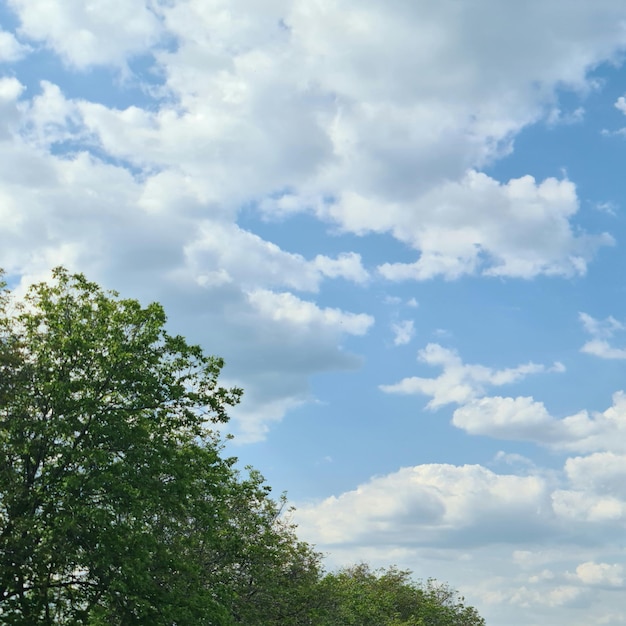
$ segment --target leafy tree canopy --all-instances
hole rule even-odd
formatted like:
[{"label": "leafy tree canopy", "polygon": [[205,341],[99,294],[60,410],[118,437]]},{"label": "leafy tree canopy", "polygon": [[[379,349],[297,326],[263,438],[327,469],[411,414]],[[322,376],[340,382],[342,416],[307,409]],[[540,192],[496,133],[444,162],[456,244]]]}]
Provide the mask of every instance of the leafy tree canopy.
[{"label": "leafy tree canopy", "polygon": [[411,572],[392,567],[374,571],[365,563],[325,575],[320,585],[326,590],[327,610],[318,626],[484,626],[484,621],[473,607],[466,606],[463,599],[457,592],[446,585],[429,579],[424,585],[411,580]]}]

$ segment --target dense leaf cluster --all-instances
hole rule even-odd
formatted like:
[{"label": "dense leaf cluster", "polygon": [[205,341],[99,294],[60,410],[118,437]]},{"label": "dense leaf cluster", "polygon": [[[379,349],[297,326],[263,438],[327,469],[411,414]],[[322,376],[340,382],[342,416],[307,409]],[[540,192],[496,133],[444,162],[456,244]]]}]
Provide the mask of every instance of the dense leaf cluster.
[{"label": "dense leaf cluster", "polygon": [[325,575],[320,586],[326,590],[326,608],[320,615],[319,626],[484,626],[484,621],[473,607],[466,606],[462,597],[446,585],[429,579],[424,586],[413,581],[409,572],[392,567],[381,571],[372,571],[368,565],[362,564]]},{"label": "dense leaf cluster", "polygon": [[484,622],[444,587],[414,585],[406,573],[393,569],[377,574],[364,566],[324,575],[317,551],[299,539],[283,514],[284,499],[275,502],[257,471],[237,472],[234,459],[225,456],[215,425],[227,421],[227,408],[237,403],[242,391],[219,386],[220,359],[206,356],[200,348],[166,332],[164,311],[157,303],[143,307],[59,267],[52,283],[32,286],[23,299],[17,299],[2,285],[0,291],[0,623],[14,625],[55,624],[70,625],[231,626],[315,625],[324,626],[475,626]]}]

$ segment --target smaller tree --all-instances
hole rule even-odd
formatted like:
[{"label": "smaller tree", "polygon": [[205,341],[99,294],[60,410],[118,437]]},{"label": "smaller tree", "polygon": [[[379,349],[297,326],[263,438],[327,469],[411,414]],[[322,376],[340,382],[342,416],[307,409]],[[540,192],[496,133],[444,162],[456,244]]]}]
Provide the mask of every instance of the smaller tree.
[{"label": "smaller tree", "polygon": [[411,572],[392,567],[381,570],[373,570],[365,563],[325,575],[320,584],[327,603],[318,626],[484,626],[484,621],[473,607],[466,606],[462,597],[448,586],[429,579],[424,586],[411,580]]}]

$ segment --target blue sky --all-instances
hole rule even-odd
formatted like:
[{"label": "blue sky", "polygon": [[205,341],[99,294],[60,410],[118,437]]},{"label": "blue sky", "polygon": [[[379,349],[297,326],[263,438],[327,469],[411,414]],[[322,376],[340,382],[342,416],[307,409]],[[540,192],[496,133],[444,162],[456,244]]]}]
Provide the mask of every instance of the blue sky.
[{"label": "blue sky", "polygon": [[172,328],[227,360],[224,381],[244,387],[245,400],[232,414],[233,452],[262,471],[277,493],[287,489],[302,536],[328,554],[328,567],[365,560],[375,565],[397,564],[457,586],[493,626],[624,624],[626,493],[626,279],[623,161],[626,153],[626,8],[614,0],[572,3],[560,0],[438,2],[391,0],[0,0],[0,263],[18,292],[61,263],[131,297],[165,304]]}]

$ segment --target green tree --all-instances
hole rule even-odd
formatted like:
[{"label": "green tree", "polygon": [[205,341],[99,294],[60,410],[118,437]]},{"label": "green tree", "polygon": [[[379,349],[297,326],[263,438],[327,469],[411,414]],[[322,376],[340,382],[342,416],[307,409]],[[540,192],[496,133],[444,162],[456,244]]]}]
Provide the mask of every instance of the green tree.
[{"label": "green tree", "polygon": [[391,567],[385,570],[374,571],[365,563],[327,574],[319,583],[326,601],[326,608],[317,626],[484,626],[484,621],[473,607],[466,606],[458,593],[446,585],[430,580],[424,585],[413,582],[410,572]]},{"label": "green tree", "polygon": [[[319,606],[317,585],[321,575],[321,556],[308,544],[297,539],[294,526],[283,513],[286,503],[284,495],[278,503],[268,497],[268,487],[263,485],[261,476],[253,470],[245,483],[247,490],[238,490],[239,498],[231,509],[232,523],[237,529],[229,534],[234,544],[230,548],[221,550],[222,560],[221,575],[227,579],[226,586],[232,594],[231,611],[236,623],[248,626],[292,626],[309,625]],[[227,563],[224,555],[235,554]]]},{"label": "green tree", "polygon": [[102,290],[95,283],[56,268],[53,283],[32,286],[23,300],[14,299],[4,285],[0,295],[0,622],[14,624],[231,624],[228,586],[211,586],[203,563],[195,556],[200,546],[222,547],[233,528],[230,505],[252,488],[239,480],[232,467],[234,460],[221,458],[221,445],[211,426],[227,420],[226,408],[238,402],[241,390],[220,388],[218,381],[222,360],[204,355],[200,348],[166,332],[164,310],[156,303],[143,308],[139,303]]}]

